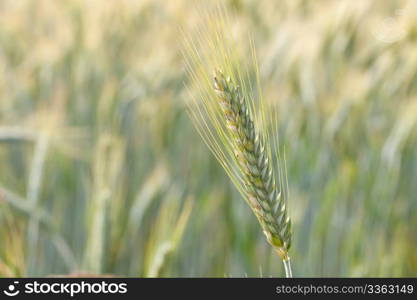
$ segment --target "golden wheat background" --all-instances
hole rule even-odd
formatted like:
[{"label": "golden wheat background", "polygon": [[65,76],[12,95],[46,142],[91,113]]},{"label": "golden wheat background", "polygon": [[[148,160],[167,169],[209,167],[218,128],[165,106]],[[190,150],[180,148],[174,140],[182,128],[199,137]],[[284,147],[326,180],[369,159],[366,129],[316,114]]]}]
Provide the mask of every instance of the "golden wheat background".
[{"label": "golden wheat background", "polygon": [[[37,276],[83,272],[135,276],[283,276],[284,270],[262,235],[255,218],[197,134],[185,111],[187,77],[184,66],[180,29],[191,37],[198,35],[199,15],[206,1],[22,1],[5,0],[0,2],[0,276]],[[221,2],[237,22],[229,29],[234,35],[245,30],[251,31],[256,49],[264,98],[279,105],[280,141],[285,147],[290,188],[289,210],[293,225],[292,259],[295,276],[417,276],[417,1],[303,1],[299,0],[273,1],[234,0]]]}]

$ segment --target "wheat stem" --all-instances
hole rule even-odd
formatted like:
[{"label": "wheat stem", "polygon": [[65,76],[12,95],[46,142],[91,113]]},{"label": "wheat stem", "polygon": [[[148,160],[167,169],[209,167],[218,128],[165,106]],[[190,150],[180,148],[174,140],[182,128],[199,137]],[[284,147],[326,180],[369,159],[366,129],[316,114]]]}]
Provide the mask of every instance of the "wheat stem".
[{"label": "wheat stem", "polygon": [[283,259],[283,261],[285,272],[287,278],[291,278],[293,277],[292,272],[291,264],[290,259],[288,256],[287,259]]}]

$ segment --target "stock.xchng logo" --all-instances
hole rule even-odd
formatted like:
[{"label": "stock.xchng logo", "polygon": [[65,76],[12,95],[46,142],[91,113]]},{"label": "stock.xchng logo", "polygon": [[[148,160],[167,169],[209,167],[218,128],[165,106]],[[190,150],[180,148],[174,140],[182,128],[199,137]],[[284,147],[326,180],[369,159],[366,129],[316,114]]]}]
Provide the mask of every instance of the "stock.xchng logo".
[{"label": "stock.xchng logo", "polygon": [[79,294],[127,294],[127,283],[109,283],[104,281],[98,282],[87,282],[83,281],[79,282],[44,282],[34,281],[25,283],[23,287],[19,290],[16,286],[20,283],[18,281],[14,281],[14,283],[10,285],[3,291],[5,295],[12,297],[18,295],[19,293],[30,294],[61,294],[73,297]]},{"label": "stock.xchng logo", "polygon": [[6,289],[3,291],[5,295],[12,297],[17,295],[21,292],[17,289],[17,285],[20,283],[18,281],[14,281],[13,284],[8,285],[7,289]]}]

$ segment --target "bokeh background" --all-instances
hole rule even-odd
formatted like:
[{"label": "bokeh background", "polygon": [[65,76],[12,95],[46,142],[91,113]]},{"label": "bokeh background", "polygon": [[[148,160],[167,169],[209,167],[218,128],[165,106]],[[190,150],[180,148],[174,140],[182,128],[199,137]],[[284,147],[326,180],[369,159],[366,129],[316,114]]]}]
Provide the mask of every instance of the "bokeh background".
[{"label": "bokeh background", "polygon": [[[201,277],[284,276],[282,265],[265,240],[256,219],[194,129],[183,105],[189,96],[179,27],[192,39],[205,1],[93,1],[1,0],[0,5],[0,276],[40,276],[88,273],[130,276]],[[295,276],[417,276],[417,1],[284,0],[280,1],[222,0],[230,15],[253,35],[259,63],[264,97],[279,103],[280,139],[286,152],[290,192],[290,214],[293,220],[293,243],[291,254]]]}]

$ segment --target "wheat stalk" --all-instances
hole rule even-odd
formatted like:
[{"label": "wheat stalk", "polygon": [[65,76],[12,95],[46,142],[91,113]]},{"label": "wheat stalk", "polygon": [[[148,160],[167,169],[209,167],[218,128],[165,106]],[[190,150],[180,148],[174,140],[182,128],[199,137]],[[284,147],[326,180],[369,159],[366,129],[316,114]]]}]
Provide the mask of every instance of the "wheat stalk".
[{"label": "wheat stalk", "polygon": [[[285,167],[278,150],[276,116],[267,108],[259,92],[256,98],[250,74],[255,73],[259,85],[258,69],[255,56],[252,60],[244,59],[248,56],[241,52],[242,47],[236,46],[235,42],[231,42],[227,35],[228,18],[221,12],[216,20],[216,15],[210,15],[205,20],[207,30],[199,31],[196,41],[186,40],[186,49],[185,54],[188,64],[188,69],[191,80],[190,91],[197,91],[189,105],[190,115],[199,133],[223,167],[255,214],[268,241],[283,260],[287,277],[292,277],[288,251],[291,245],[291,223],[288,215],[286,201],[288,197]],[[212,73],[213,66],[218,66],[213,77]],[[273,161],[277,162],[275,167]]]}]

